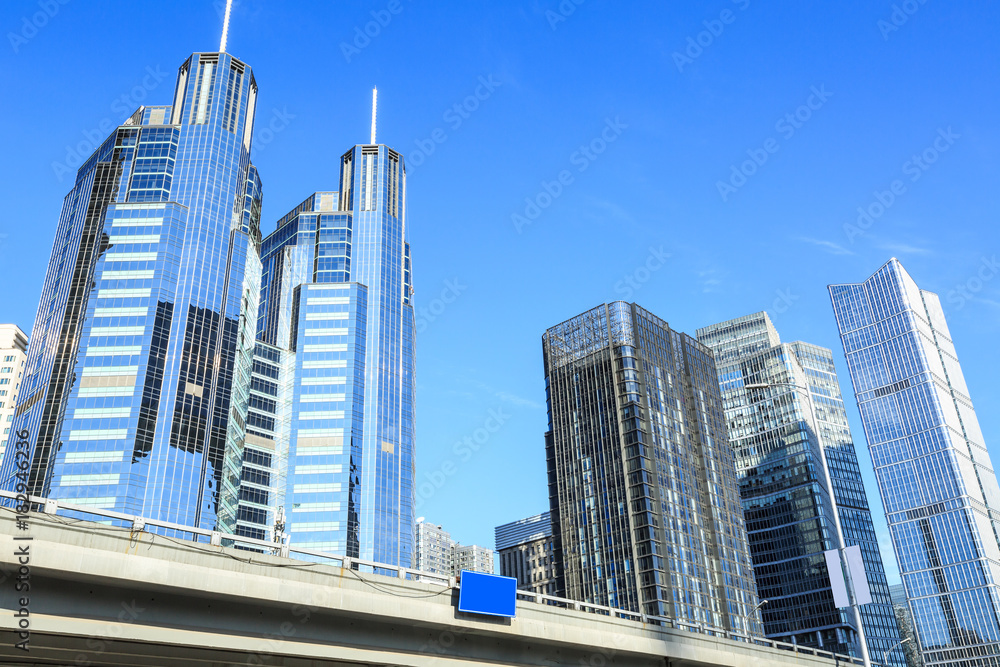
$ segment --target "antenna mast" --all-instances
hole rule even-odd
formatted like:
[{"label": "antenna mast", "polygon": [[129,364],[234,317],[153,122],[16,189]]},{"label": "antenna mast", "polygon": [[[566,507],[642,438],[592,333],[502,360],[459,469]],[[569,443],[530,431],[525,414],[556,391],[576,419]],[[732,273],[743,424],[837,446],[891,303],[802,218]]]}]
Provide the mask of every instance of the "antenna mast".
[{"label": "antenna mast", "polygon": [[371,137],[370,144],[375,146],[376,142],[376,126],[377,104],[377,87],[373,88],[372,105]]},{"label": "antenna mast", "polygon": [[224,18],[223,29],[220,43],[219,52],[225,52],[227,44],[228,32],[232,4],[232,0],[227,0],[226,3]]}]

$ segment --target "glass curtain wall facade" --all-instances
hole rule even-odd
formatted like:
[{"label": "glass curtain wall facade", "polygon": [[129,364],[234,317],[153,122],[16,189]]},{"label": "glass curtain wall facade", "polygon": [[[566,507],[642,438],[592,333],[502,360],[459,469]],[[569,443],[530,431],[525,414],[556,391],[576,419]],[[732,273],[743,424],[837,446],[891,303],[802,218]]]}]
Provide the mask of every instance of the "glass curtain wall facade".
[{"label": "glass curtain wall facade", "polygon": [[411,301],[410,254],[405,217],[405,170],[402,156],[384,145],[356,145],[341,158],[340,191],[316,192],[281,219],[262,245],[262,277],[257,338],[286,352],[292,375],[288,387],[290,407],[286,470],[281,481],[287,533],[294,545],[344,554],[366,560],[411,567],[414,559],[414,319]]},{"label": "glass curtain wall facade", "polygon": [[284,522],[284,516],[277,513],[283,505],[284,488],[279,485],[279,479],[287,466],[287,439],[290,409],[286,388],[290,374],[285,362],[287,358],[280,349],[257,341],[254,351],[246,432],[241,473],[236,535],[281,543],[283,532],[275,526]]},{"label": "glass curtain wall facade", "polygon": [[[249,158],[257,88],[250,67],[226,53],[195,53],[180,67],[172,106],[141,107],[87,159],[63,205],[32,336],[15,425],[29,434],[31,466],[27,482],[31,493],[177,523],[230,532],[234,531],[260,278],[259,225],[261,182]],[[18,483],[13,457],[6,456],[0,472],[7,489]]]},{"label": "glass curtain wall facade", "polygon": [[732,451],[728,443],[716,371],[711,351],[690,337],[671,330],[666,322],[633,303],[607,303],[549,329],[542,338],[549,422],[546,440],[552,526],[561,586],[568,598],[677,619],[708,633],[721,631],[746,632],[747,616],[754,634],[762,631],[754,606],[758,603]]},{"label": "glass curtain wall facade", "polygon": [[[830,349],[801,342],[783,343],[766,313],[761,312],[699,329],[696,337],[714,351],[730,440],[735,453],[744,513],[759,596],[769,602],[762,610],[765,634],[771,638],[846,654],[860,655],[851,610],[835,608],[824,551],[838,546],[829,493],[819,457],[825,455],[833,485],[846,545],[860,545],[874,602],[860,608],[870,655],[879,659],[899,641],[887,582]],[[747,389],[749,384],[791,383],[808,389],[809,396],[791,386]],[[905,667],[904,654],[897,648],[889,656],[893,667]]]},{"label": "glass curtain wall facade", "polygon": [[1000,665],[1000,540],[997,535],[1000,518],[1000,490],[937,294],[920,289],[895,257],[863,283],[830,285],[830,292],[903,581],[925,664],[966,666]]}]

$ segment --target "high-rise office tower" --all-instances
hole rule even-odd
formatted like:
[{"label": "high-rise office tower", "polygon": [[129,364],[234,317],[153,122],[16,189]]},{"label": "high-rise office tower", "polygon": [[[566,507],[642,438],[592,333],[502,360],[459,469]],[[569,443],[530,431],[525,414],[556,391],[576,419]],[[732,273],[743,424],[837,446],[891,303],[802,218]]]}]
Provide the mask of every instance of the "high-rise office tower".
[{"label": "high-rise office tower", "polygon": [[0,461],[6,448],[8,441],[12,439],[14,414],[15,406],[23,375],[28,340],[26,334],[14,324],[0,324]]},{"label": "high-rise office tower", "polygon": [[551,595],[560,595],[557,586],[558,581],[550,512],[544,513],[495,527],[495,544],[499,557],[500,575],[517,579],[519,589]]},{"label": "high-rise office tower", "polygon": [[[229,532],[234,530],[260,279],[259,228],[261,181],[249,159],[257,86],[249,66],[224,52],[194,54],[180,67],[171,106],[141,107],[110,135],[82,165],[64,202],[35,320],[13,428],[29,433],[31,464],[28,486],[31,493],[176,523]],[[14,488],[16,469],[10,448],[0,471],[5,488]]]},{"label": "high-rise office tower", "polygon": [[894,257],[863,283],[830,285],[830,292],[886,514],[925,665],[1000,665],[1000,490],[937,294],[920,289]]},{"label": "high-rise office tower", "polygon": [[728,442],[712,351],[689,336],[671,330],[666,322],[633,303],[618,302],[602,305],[549,329],[542,337],[549,421],[546,448],[555,550],[567,598],[668,617],[713,631],[747,632],[747,616],[754,633],[762,631],[754,608],[758,603],[739,494],[733,453]]},{"label": "high-rise office tower", "polygon": [[[773,639],[859,655],[853,613],[835,606],[823,551],[839,547],[832,506],[821,458],[825,454],[846,545],[860,545],[873,602],[860,608],[869,654],[878,660],[899,641],[885,574],[833,360],[831,350],[802,342],[783,343],[766,313],[760,312],[699,329],[697,339],[714,350],[730,441],[734,451],[758,595],[769,602],[762,610],[765,634]],[[890,655],[890,665],[905,667],[904,655],[898,648]],[[754,388],[747,385],[772,385]]]},{"label": "high-rise office tower", "polygon": [[370,561],[408,566],[413,564],[414,496],[414,326],[408,234],[405,218],[405,170],[403,157],[385,145],[369,144],[352,147],[340,160],[340,191],[315,193],[278,221],[276,230],[262,242],[263,264],[258,339],[283,351],[290,378],[287,394],[277,399],[290,405],[288,432],[277,439],[287,443],[277,455],[284,460],[283,499],[287,535],[296,546],[340,553]]}]

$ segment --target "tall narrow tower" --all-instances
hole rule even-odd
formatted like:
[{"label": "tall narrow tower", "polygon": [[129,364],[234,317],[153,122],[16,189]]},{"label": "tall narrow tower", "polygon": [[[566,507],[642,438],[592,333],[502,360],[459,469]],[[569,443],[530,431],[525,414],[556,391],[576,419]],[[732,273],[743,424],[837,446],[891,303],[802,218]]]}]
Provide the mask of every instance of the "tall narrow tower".
[{"label": "tall narrow tower", "polygon": [[829,288],[908,601],[926,665],[1000,665],[1000,489],[937,294],[920,289],[894,257],[863,283],[834,285]]},{"label": "tall narrow tower", "polygon": [[[282,350],[288,381],[276,390],[275,405],[289,405],[288,426],[275,432],[277,490],[269,507],[284,507],[287,532],[293,544],[390,564],[409,566],[413,563],[414,500],[414,328],[409,247],[405,210],[405,169],[402,155],[383,144],[354,145],[340,160],[339,190],[315,193],[277,222],[277,229],[263,241],[263,267],[258,334],[261,343]],[[268,435],[250,425],[250,435]]]},{"label": "tall narrow tower", "polygon": [[[179,69],[172,105],[139,108],[86,160],[64,202],[31,339],[14,429],[27,432],[32,462],[26,485],[31,493],[191,526],[229,531],[234,529],[259,287],[259,220],[261,183],[250,157],[257,86],[249,66],[225,52],[194,53]],[[6,489],[19,482],[13,456],[7,455],[0,471]]]}]

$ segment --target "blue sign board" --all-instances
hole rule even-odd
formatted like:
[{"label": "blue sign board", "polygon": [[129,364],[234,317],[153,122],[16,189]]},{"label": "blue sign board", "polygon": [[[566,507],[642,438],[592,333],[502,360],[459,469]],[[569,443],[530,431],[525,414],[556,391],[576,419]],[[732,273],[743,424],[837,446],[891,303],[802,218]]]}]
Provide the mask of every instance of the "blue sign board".
[{"label": "blue sign board", "polygon": [[461,571],[458,611],[462,612],[505,617],[515,618],[517,583],[515,578],[501,576],[470,571]]}]

